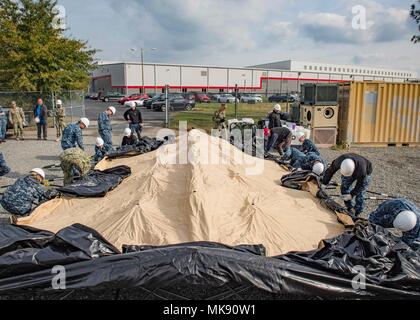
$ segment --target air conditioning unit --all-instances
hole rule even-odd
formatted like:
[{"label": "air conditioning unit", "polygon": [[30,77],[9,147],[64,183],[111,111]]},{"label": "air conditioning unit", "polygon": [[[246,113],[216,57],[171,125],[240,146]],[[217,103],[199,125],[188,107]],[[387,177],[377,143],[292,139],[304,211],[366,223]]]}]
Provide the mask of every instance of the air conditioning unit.
[{"label": "air conditioning unit", "polygon": [[322,106],[331,105],[338,105],[339,95],[339,84],[303,84],[301,88],[302,90],[302,100],[305,105],[318,105]]},{"label": "air conditioning unit", "polygon": [[336,127],[332,127],[328,128],[326,127],[324,128],[314,128],[312,131],[312,140],[315,144],[316,145],[321,148],[328,148],[336,145],[337,141],[337,137],[338,131]]},{"label": "air conditioning unit", "polygon": [[313,128],[332,127],[338,128],[338,120],[339,106],[313,106],[301,105],[301,124],[304,126],[309,126]]}]

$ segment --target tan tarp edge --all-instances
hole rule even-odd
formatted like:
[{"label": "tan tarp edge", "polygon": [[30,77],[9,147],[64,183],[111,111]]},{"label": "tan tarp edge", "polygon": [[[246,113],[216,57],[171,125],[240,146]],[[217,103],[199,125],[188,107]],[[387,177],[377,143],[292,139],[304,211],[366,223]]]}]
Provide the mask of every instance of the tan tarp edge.
[{"label": "tan tarp edge", "polygon": [[[154,152],[135,157],[110,161],[102,161],[97,168],[101,170],[119,165],[126,165],[131,167],[133,174],[118,187],[104,198],[86,199],[56,199],[42,205],[28,218],[20,219],[19,224],[55,232],[75,223],[83,224],[100,232],[106,239],[120,249],[123,244],[134,245],[162,245],[201,241],[212,241],[228,245],[251,244],[263,244],[267,249],[269,257],[293,251],[308,251],[316,248],[321,240],[334,237],[344,232],[344,227],[338,223],[335,214],[322,207],[317,199],[309,193],[284,188],[280,186],[281,176],[287,173],[275,163],[247,156],[227,142],[194,130],[189,133],[189,138],[179,137],[176,144],[165,146]],[[187,158],[191,159],[188,164],[184,164]]]}]

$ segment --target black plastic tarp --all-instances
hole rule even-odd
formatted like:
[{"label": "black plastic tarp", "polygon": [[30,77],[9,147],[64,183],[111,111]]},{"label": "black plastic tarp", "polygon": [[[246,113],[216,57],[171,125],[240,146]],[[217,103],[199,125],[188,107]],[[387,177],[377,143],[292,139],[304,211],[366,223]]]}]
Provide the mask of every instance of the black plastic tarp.
[{"label": "black plastic tarp", "polygon": [[168,136],[161,140],[155,138],[143,137],[134,145],[124,146],[119,149],[108,154],[108,159],[114,159],[131,157],[136,156],[150,152],[156,150],[165,144],[172,143],[174,142],[174,137]]},{"label": "black plastic tarp", "polygon": [[[55,235],[50,233],[12,225],[0,228],[0,295],[27,294],[29,289],[34,295],[57,292],[51,286],[53,275],[50,269],[56,265],[64,266],[66,271],[66,290],[75,291],[88,289],[105,291],[132,288],[153,293],[162,288],[177,295],[177,288],[217,288],[221,291],[242,290],[252,288],[278,296],[318,298],[420,298],[420,255],[384,229],[361,222],[356,225],[355,229],[331,240],[324,241],[321,249],[303,253],[291,253],[277,257],[268,258],[264,255],[265,249],[260,245],[231,247],[221,244],[201,242],[160,247],[144,246],[126,246],[122,254],[93,230],[80,225],[74,225],[64,229]],[[355,278],[361,271],[365,272],[366,287],[354,287]]]},{"label": "black plastic tarp", "polygon": [[57,191],[67,196],[78,197],[101,197],[105,196],[108,192],[114,189],[126,178],[131,175],[131,171],[130,167],[126,166],[120,166],[112,168],[102,171],[93,171],[86,176],[75,181],[70,185],[62,187],[57,188]]}]

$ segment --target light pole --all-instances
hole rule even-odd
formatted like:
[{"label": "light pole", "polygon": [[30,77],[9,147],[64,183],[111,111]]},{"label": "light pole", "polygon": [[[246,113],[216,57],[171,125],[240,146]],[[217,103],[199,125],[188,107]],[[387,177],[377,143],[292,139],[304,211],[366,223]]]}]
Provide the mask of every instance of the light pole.
[{"label": "light pole", "polygon": [[[142,73],[142,93],[144,94],[145,85],[144,80],[144,52],[147,51],[155,51],[158,49],[156,48],[140,48],[141,59]],[[135,48],[132,48],[131,50],[132,52],[136,52],[139,51]]]}]

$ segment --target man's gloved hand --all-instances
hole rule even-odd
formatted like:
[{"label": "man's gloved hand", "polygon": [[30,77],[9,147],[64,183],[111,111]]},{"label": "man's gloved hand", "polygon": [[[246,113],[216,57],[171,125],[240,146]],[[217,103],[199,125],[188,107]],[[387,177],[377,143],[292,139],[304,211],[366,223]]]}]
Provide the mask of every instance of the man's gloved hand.
[{"label": "man's gloved hand", "polygon": [[345,194],[347,195],[343,195],[341,196],[342,200],[348,202],[346,201],[350,201],[354,198],[349,194]]}]

